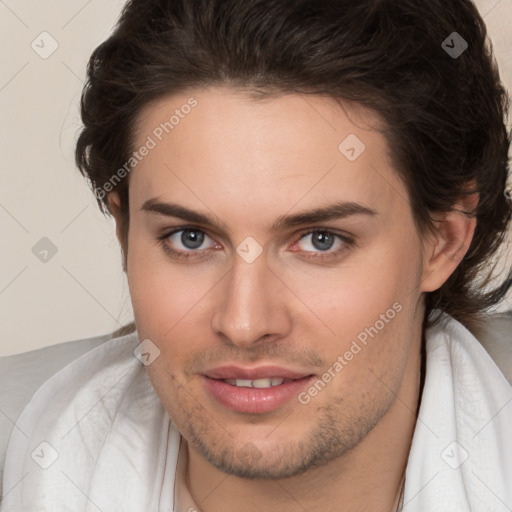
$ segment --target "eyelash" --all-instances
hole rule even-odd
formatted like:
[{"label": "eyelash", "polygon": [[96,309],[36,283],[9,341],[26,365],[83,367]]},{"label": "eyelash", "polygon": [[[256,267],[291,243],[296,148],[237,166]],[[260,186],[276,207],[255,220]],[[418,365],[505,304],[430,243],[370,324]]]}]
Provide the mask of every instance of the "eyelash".
[{"label": "eyelash", "polygon": [[[341,254],[355,245],[355,241],[351,238],[328,229],[314,228],[301,233],[294,245],[299,242],[305,237],[314,233],[321,233],[331,235],[341,240],[344,244],[339,248],[332,252],[320,252],[304,257],[308,259],[313,259],[326,261],[338,258]],[[173,258],[183,259],[200,258],[207,258],[211,255],[206,256],[199,254],[206,249],[199,250],[179,251],[171,248],[166,242],[169,237],[180,232],[189,230],[203,233],[208,236],[204,230],[191,226],[178,227],[158,237],[158,243],[162,246],[164,251]]]}]

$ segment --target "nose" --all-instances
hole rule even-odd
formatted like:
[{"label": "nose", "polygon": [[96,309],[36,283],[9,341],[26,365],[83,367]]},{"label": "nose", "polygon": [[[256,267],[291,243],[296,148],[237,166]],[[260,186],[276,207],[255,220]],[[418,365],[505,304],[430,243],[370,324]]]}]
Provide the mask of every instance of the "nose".
[{"label": "nose", "polygon": [[258,259],[249,264],[237,255],[232,269],[217,289],[218,298],[211,322],[211,326],[216,335],[222,338],[224,342],[243,348],[247,348],[257,343],[274,341],[288,334],[292,327],[292,316],[287,303],[284,285],[267,265],[265,257],[261,255]]}]

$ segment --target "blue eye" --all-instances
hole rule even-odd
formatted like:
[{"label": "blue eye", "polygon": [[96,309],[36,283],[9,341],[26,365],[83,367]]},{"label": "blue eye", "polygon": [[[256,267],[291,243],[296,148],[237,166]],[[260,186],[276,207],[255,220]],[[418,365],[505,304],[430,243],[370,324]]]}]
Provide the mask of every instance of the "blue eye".
[{"label": "blue eye", "polygon": [[354,243],[348,237],[340,235],[331,231],[323,229],[315,229],[301,235],[300,240],[294,245],[299,246],[302,251],[314,253],[306,258],[327,258],[336,257],[350,247]]},{"label": "blue eye", "polygon": [[[165,238],[171,241],[173,246],[177,246],[178,250],[193,251],[201,248],[201,247],[205,241],[210,241],[209,247],[216,247],[217,245],[211,238],[202,231],[198,229],[188,228],[183,228],[166,235]],[[206,246],[201,249],[207,248]]]},{"label": "blue eye", "polygon": [[[336,242],[336,237],[333,233],[322,231],[318,231],[307,234],[300,240],[304,240],[310,237],[310,241],[307,245],[316,249],[320,251],[327,251],[330,249],[332,249]],[[307,251],[312,249],[308,248]]]},{"label": "blue eye", "polygon": [[[223,247],[206,234],[203,230],[193,227],[180,227],[159,237],[158,239],[166,253],[174,259],[200,259],[212,257],[212,250],[219,250]],[[355,244],[351,238],[333,232],[329,230],[316,228],[301,234],[299,240],[292,245],[291,252],[304,253],[301,257],[308,259],[325,260],[335,260]]]},{"label": "blue eye", "polygon": [[206,249],[217,249],[222,247],[218,244],[201,230],[196,228],[181,228],[175,230],[160,237],[159,240],[163,245],[164,250],[171,256],[181,258],[201,257],[205,256]]},{"label": "blue eye", "polygon": [[[205,239],[205,234],[201,231],[189,229],[186,229],[179,231],[170,236],[171,241],[175,236],[179,241],[183,245],[185,249],[192,250],[200,248],[203,243]],[[173,240],[173,243],[176,243],[176,240]],[[176,236],[180,234],[181,232],[181,236]]]}]

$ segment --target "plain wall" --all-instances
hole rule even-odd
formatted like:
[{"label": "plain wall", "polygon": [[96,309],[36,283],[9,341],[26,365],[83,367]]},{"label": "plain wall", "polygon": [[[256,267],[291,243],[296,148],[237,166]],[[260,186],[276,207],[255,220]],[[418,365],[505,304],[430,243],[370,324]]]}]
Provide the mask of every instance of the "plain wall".
[{"label": "plain wall", "polygon": [[[120,0],[41,1],[27,0],[8,0],[0,2],[0,39],[2,51],[0,78],[0,129],[1,151],[0,226],[2,235],[0,273],[0,356],[26,351],[49,345],[111,332],[133,319],[128,287],[121,265],[121,257],[112,219],[107,219],[99,212],[95,199],[75,166],[73,153],[75,138],[80,125],[78,113],[79,99],[85,75],[86,63],[92,51],[110,33],[124,3]],[[504,81],[510,90],[512,83],[512,3],[508,0],[480,0],[477,4],[488,26]],[[41,57],[56,44],[58,48],[47,58]],[[512,308],[511,299],[499,309]],[[47,261],[41,261],[44,251],[48,250]],[[510,262],[502,261],[502,267],[510,267]]]}]

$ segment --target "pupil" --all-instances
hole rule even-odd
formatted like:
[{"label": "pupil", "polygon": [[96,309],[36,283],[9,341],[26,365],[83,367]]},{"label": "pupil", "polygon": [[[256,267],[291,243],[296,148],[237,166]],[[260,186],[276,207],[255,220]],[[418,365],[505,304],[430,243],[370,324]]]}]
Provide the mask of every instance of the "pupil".
[{"label": "pupil", "polygon": [[191,230],[183,230],[181,237],[182,244],[189,249],[195,249],[201,246],[204,240],[204,233],[199,232]]},{"label": "pupil", "polygon": [[334,242],[334,237],[332,234],[321,232],[313,233],[312,243],[314,247],[319,250],[327,250],[331,248]]}]

